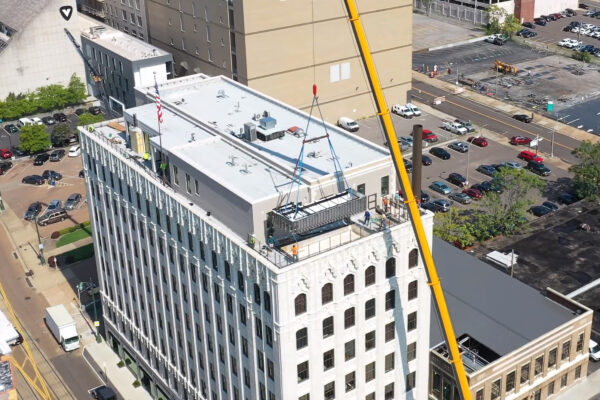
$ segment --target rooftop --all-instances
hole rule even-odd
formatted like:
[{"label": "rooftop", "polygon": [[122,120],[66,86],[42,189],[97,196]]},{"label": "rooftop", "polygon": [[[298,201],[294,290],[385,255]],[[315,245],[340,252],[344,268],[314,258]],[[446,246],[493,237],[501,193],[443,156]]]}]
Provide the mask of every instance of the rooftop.
[{"label": "rooftop", "polygon": [[[551,300],[538,291],[517,280],[438,238],[434,238],[433,253],[440,278],[457,337],[468,338],[462,348],[472,350],[463,352],[463,358],[468,369],[474,371],[501,357],[510,353],[576,317],[573,311]],[[430,347],[436,347],[444,341],[439,324],[431,323]],[[470,363],[464,360],[471,357]]]},{"label": "rooftop", "polygon": [[[187,162],[190,166],[216,179],[233,192],[252,202],[289,192],[291,180],[300,156],[304,135],[290,128],[298,127],[307,132],[306,139],[317,139],[306,143],[303,158],[302,183],[315,185],[323,182],[324,177],[335,178],[334,153],[342,170],[384,162],[389,163],[388,151],[334,126],[309,116],[305,113],[227,78],[219,76],[210,78],[203,74],[166,81],[159,85],[164,117],[161,127],[163,149]],[[158,127],[155,103],[127,109],[126,114],[135,114],[140,125],[158,133]],[[256,129],[256,140],[246,140],[250,122]],[[159,147],[159,138],[156,134],[151,141]],[[147,88],[149,96],[154,96],[154,88]],[[335,153],[331,149],[326,134],[328,134]]]},{"label": "rooftop", "polygon": [[43,9],[47,6],[49,0],[2,0],[0,10],[0,53],[8,44],[11,37],[24,29],[39,13]]},{"label": "rooftop", "polygon": [[111,28],[106,25],[100,25],[89,28],[89,30],[81,31],[83,36],[122,57],[134,61],[168,55],[170,54],[150,44],[117,30]]}]

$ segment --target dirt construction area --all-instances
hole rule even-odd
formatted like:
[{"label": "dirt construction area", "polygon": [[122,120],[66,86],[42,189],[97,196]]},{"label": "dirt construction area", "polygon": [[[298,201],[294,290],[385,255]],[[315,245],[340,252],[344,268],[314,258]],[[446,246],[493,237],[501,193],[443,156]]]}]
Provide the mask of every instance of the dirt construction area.
[{"label": "dirt construction area", "polygon": [[[59,162],[47,162],[41,166],[33,166],[33,159],[26,157],[13,161],[13,167],[2,176],[0,176],[0,185],[3,199],[17,215],[22,218],[30,204],[38,201],[42,203],[42,211],[40,217],[45,213],[45,209],[52,200],[61,200],[63,204],[71,194],[78,193],[82,195],[82,200],[74,210],[68,211],[69,218],[61,222],[39,227],[40,235],[45,238],[50,236],[52,232],[90,220],[86,199],[85,180],[78,176],[83,167],[81,156],[73,157],[66,156]],[[53,186],[46,184],[40,186],[22,183],[23,176],[32,175],[41,175],[46,170],[53,170],[63,175],[62,179]],[[34,224],[36,222],[32,221],[28,223]]]}]

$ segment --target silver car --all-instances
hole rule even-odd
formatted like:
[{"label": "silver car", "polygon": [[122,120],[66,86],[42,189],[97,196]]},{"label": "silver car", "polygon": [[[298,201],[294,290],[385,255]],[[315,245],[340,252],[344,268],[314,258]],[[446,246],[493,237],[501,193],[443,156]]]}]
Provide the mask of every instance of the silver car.
[{"label": "silver car", "polygon": [[82,198],[81,194],[75,193],[69,196],[65,203],[65,209],[68,210],[72,210],[80,203]]}]

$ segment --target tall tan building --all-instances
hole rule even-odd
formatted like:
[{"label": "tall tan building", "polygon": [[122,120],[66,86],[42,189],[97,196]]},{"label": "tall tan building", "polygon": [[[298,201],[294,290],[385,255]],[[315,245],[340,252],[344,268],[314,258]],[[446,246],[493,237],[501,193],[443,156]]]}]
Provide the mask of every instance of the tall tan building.
[{"label": "tall tan building", "polygon": [[[176,73],[180,75],[202,72],[211,75],[223,74],[266,94],[304,110],[309,109],[312,101],[312,86],[315,82],[319,88],[319,98],[325,118],[332,122],[343,116],[358,118],[375,114],[375,108],[343,0],[282,1],[276,0],[146,0],[150,42],[172,53],[176,63]],[[357,0],[358,6],[388,102],[405,102],[410,85],[412,52],[412,0]]]}]

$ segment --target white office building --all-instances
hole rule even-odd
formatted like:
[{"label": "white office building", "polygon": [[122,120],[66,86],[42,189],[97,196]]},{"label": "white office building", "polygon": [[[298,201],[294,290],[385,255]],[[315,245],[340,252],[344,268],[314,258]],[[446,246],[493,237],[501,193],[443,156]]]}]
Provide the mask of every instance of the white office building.
[{"label": "white office building", "polygon": [[[198,75],[170,80],[159,85],[164,121],[159,128],[153,87],[135,89],[147,104],[126,110],[123,119],[80,130],[107,340],[155,399],[265,400],[378,399],[422,399],[428,396],[430,295],[412,228],[403,206],[392,203],[386,220],[375,209],[383,196],[396,192],[394,170],[387,150],[318,120],[309,115],[227,78]],[[423,212],[424,223],[429,237],[432,233],[432,213]],[[364,210],[371,209],[371,222],[364,224]]]}]

